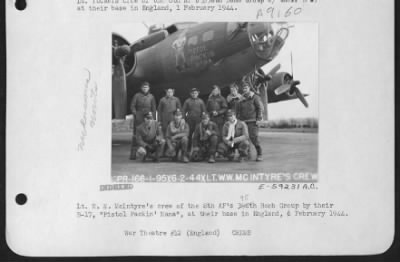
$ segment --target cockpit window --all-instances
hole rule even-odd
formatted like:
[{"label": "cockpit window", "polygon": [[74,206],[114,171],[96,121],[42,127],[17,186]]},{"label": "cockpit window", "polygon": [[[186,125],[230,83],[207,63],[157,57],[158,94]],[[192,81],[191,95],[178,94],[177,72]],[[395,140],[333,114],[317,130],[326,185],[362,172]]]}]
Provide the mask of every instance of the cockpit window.
[{"label": "cockpit window", "polygon": [[212,31],[208,31],[204,33],[202,37],[202,41],[205,42],[212,40],[214,37],[214,31],[210,30]]},{"label": "cockpit window", "polygon": [[289,30],[286,28],[281,28],[277,33],[277,35],[283,39],[284,40],[286,40],[287,36],[288,38]]},{"label": "cockpit window", "polygon": [[287,28],[281,28],[275,35],[273,28],[270,23],[250,23],[248,28],[248,32],[249,38],[251,45],[257,56],[270,62],[278,53],[284,44],[287,37],[288,37],[289,31]]},{"label": "cockpit window", "polygon": [[271,26],[263,24],[251,24],[250,31],[249,29],[249,34],[252,46],[258,51],[261,52],[266,52],[272,46],[275,39],[274,34],[274,32]]}]

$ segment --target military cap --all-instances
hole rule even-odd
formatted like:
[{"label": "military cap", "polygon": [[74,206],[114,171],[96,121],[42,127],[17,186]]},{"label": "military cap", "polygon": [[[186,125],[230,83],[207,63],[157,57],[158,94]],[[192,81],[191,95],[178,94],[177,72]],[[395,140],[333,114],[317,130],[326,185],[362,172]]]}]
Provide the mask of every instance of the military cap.
[{"label": "military cap", "polygon": [[191,94],[193,92],[197,92],[195,91],[199,92],[200,91],[196,88],[192,88],[191,90]]},{"label": "military cap", "polygon": [[182,115],[182,112],[179,108],[174,111],[174,116],[181,115]]},{"label": "military cap", "polygon": [[243,83],[243,87],[247,87],[252,88],[251,84],[249,82],[245,81]]},{"label": "military cap", "polygon": [[228,109],[226,112],[226,116],[229,116],[236,115],[236,112],[234,110]]},{"label": "military cap", "polygon": [[147,119],[153,119],[153,116],[151,111],[147,112],[145,112],[144,117]]},{"label": "military cap", "polygon": [[145,81],[143,83],[142,81],[141,87],[147,86],[150,87],[150,86],[149,82]]},{"label": "military cap", "polygon": [[239,89],[238,85],[236,83],[232,83],[231,85],[230,83],[230,88],[232,88]]},{"label": "military cap", "polygon": [[201,116],[201,119],[205,119],[209,118],[209,114],[205,112],[203,112]]}]

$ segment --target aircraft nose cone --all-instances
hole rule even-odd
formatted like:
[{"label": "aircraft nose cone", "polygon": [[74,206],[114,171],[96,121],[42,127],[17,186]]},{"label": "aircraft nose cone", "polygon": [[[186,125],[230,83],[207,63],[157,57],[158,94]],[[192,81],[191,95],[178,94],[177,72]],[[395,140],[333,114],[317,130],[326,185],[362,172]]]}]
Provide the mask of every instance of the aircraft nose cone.
[{"label": "aircraft nose cone", "polygon": [[270,61],[276,56],[283,45],[285,40],[280,36],[274,32],[273,28],[271,23],[265,22],[260,22],[258,23],[254,22],[248,24],[248,32],[249,40],[254,51],[258,57],[264,60]]},{"label": "aircraft nose cone", "polygon": [[263,22],[254,22],[248,24],[248,31],[249,35],[256,39],[264,41],[268,39],[265,38],[270,38],[274,35],[274,31],[272,27],[271,23]]},{"label": "aircraft nose cone", "polygon": [[267,31],[273,30],[271,24],[272,23],[266,22],[250,22],[248,25],[249,29],[253,31],[254,33],[258,33],[269,32]]}]

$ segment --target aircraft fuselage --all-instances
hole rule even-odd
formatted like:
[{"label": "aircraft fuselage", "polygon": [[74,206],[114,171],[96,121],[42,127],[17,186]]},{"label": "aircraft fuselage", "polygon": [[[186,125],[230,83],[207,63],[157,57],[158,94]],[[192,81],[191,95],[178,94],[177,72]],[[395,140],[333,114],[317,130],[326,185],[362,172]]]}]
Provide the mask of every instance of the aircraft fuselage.
[{"label": "aircraft fuselage", "polygon": [[149,48],[140,51],[136,53],[134,68],[129,72],[127,77],[128,83],[127,85],[128,89],[134,88],[133,93],[135,93],[139,90],[137,85],[130,84],[130,80],[135,81],[141,80],[150,82],[152,91],[158,99],[164,95],[164,89],[170,87],[175,88],[175,94],[182,99],[189,96],[190,89],[196,87],[204,94],[209,93],[213,84],[224,86],[239,80],[244,76],[270,61],[273,57],[269,59],[261,58],[257,55],[252,46],[248,34],[247,29],[243,28],[235,32],[235,23],[226,23],[216,22],[214,23],[208,23],[198,24],[192,27],[177,31],[162,41]]}]

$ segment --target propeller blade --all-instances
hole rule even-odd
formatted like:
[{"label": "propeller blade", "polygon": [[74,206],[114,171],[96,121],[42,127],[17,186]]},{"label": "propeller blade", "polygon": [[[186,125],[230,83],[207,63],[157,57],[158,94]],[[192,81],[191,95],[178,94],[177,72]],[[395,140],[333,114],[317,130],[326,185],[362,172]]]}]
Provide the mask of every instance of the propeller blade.
[{"label": "propeller blade", "polygon": [[280,86],[274,90],[275,95],[280,95],[287,92],[291,89],[292,86],[289,84],[284,84]]},{"label": "propeller blade", "polygon": [[282,65],[278,64],[270,70],[267,74],[267,75],[271,75],[271,76],[277,73],[279,70],[281,66]]},{"label": "propeller blade", "polygon": [[122,59],[119,59],[119,63],[117,63],[114,67],[112,78],[112,95],[113,103],[115,118],[118,119],[125,119],[127,107],[127,100],[126,77],[125,70]]},{"label": "propeller blade", "polygon": [[291,86],[294,87],[300,84],[301,82],[297,80],[293,80],[291,83]]},{"label": "propeller blade", "polygon": [[300,88],[294,87],[293,88],[293,89],[296,94],[296,95],[306,108],[308,108],[308,103],[305,98],[304,96],[299,89]]}]

